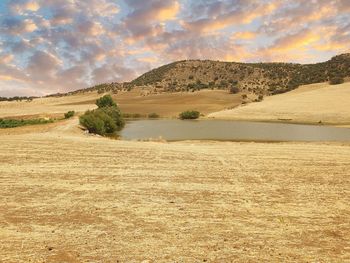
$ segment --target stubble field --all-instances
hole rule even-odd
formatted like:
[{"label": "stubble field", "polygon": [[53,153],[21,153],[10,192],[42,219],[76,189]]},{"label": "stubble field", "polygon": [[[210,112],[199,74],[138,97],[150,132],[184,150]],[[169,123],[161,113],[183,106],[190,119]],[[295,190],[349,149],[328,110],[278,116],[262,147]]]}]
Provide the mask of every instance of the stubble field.
[{"label": "stubble field", "polygon": [[76,120],[69,120],[62,125],[50,127],[41,131],[35,129],[8,135],[0,135],[0,252],[2,262],[222,262],[345,262],[350,260],[350,144],[284,143],[184,142],[169,143],[161,142],[133,142],[119,141],[85,135],[76,127]]}]

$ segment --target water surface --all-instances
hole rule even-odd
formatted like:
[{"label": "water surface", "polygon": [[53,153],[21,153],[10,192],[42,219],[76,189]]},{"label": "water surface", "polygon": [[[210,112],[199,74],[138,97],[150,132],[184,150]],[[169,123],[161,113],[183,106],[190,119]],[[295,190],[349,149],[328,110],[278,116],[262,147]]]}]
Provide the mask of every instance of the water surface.
[{"label": "water surface", "polygon": [[212,120],[137,120],[127,122],[126,126],[120,133],[122,139],[129,140],[139,140],[156,139],[161,138],[170,141],[193,140],[214,140],[237,141],[350,141],[350,129],[325,126],[306,125],[278,123],[251,122],[237,121]]}]

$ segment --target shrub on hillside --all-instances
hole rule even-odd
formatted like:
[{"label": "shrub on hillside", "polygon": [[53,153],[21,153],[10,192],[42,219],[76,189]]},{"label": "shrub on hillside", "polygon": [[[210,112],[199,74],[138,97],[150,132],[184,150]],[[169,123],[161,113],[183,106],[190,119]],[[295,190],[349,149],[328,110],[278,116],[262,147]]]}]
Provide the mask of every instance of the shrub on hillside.
[{"label": "shrub on hillside", "polygon": [[188,119],[195,119],[199,118],[200,114],[200,112],[196,111],[185,111],[181,113],[180,112],[179,118],[183,120]]},{"label": "shrub on hillside", "polygon": [[64,118],[67,119],[68,119],[74,116],[75,115],[75,111],[68,111],[68,112],[64,114]]},{"label": "shrub on hillside", "polygon": [[112,135],[124,127],[125,122],[119,109],[116,104],[113,100],[110,95],[106,95],[96,101],[96,104],[99,108],[91,111],[89,110],[83,115],[79,118],[80,124],[86,128],[90,133],[98,134],[103,136],[108,135]]},{"label": "shrub on hillside", "polygon": [[232,94],[236,94],[239,93],[240,89],[236,86],[232,86],[229,91],[231,95]]},{"label": "shrub on hillside", "polygon": [[344,79],[340,77],[334,77],[329,80],[330,85],[336,85],[344,83]]}]

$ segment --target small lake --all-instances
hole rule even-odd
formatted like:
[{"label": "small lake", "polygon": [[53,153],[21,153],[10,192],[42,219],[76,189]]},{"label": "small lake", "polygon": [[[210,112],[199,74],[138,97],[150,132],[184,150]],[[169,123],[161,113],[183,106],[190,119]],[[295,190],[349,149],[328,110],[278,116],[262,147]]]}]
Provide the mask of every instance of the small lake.
[{"label": "small lake", "polygon": [[128,121],[124,129],[119,134],[123,140],[133,140],[164,139],[168,141],[195,140],[208,140],[231,141],[350,141],[350,129],[325,126],[308,125],[277,123],[253,122],[214,120],[137,120],[133,121]]}]

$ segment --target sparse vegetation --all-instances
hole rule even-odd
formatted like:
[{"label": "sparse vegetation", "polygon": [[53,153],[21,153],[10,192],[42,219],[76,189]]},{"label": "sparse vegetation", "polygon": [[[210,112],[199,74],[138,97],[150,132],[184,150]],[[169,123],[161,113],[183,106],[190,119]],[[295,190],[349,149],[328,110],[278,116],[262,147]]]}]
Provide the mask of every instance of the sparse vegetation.
[{"label": "sparse vegetation", "polygon": [[0,97],[0,102],[3,101],[22,101],[24,100],[28,102],[30,102],[34,99],[39,97],[35,97],[33,96],[29,97],[23,96],[25,97],[16,96],[14,97]]},{"label": "sparse vegetation", "polygon": [[122,114],[123,118],[128,118],[132,119],[145,118],[148,116],[143,114],[137,113],[124,113]]},{"label": "sparse vegetation", "polygon": [[329,82],[331,86],[332,85],[336,85],[344,83],[344,79],[340,77],[334,77],[332,78],[331,78]]},{"label": "sparse vegetation", "polygon": [[68,111],[68,112],[64,114],[64,118],[67,119],[68,119],[74,116],[75,115],[75,111]]},{"label": "sparse vegetation", "polygon": [[195,119],[199,118],[200,114],[200,112],[196,111],[185,111],[179,114],[179,118],[183,120],[188,119]]},{"label": "sparse vegetation", "polygon": [[55,121],[52,119],[44,119],[40,118],[38,119],[0,119],[0,128],[11,128],[29,125],[34,125],[43,124],[52,123]]},{"label": "sparse vegetation", "polygon": [[160,116],[156,113],[150,113],[149,115],[148,113],[148,118],[153,119],[159,118]]},{"label": "sparse vegetation", "polygon": [[180,61],[169,64],[153,70],[144,74],[129,84],[136,86],[148,85],[163,86],[164,90],[173,92],[185,90],[191,92],[207,88],[214,89],[225,89],[229,91],[232,87],[232,91],[237,92],[236,86],[239,80],[239,90],[247,90],[255,94],[271,95],[283,93],[290,91],[300,86],[314,83],[325,82],[335,77],[350,77],[350,54],[345,54],[334,57],[328,61],[322,63],[312,64],[274,63],[247,63],[225,62],[202,60],[192,60]]},{"label": "sparse vegetation", "polygon": [[98,135],[107,136],[105,135],[111,136],[115,135],[115,133],[124,127],[125,123],[121,113],[118,107],[110,95],[105,95],[96,101],[96,105],[98,106],[98,109],[92,110],[88,110],[85,114],[80,117],[80,124],[86,128],[91,133],[100,134]]}]

